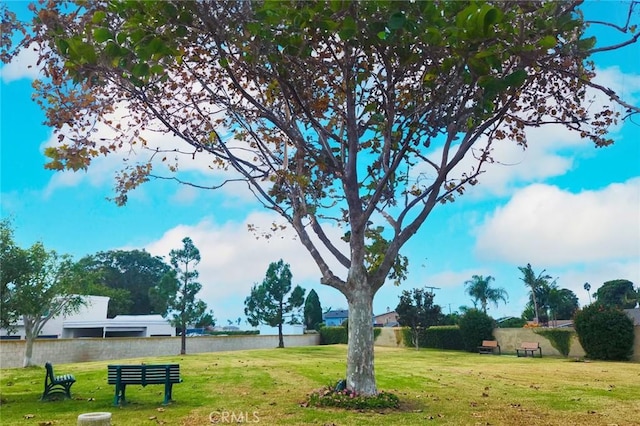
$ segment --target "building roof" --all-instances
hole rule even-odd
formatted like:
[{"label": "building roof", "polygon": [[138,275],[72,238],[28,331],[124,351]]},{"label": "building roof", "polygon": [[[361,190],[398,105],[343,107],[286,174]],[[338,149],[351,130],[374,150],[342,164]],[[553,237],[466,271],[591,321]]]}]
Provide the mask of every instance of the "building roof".
[{"label": "building roof", "polygon": [[382,314],[375,315],[374,318],[377,318],[392,315],[398,315],[396,311],[395,310],[393,311],[389,311]]},{"label": "building roof", "polygon": [[323,314],[323,318],[348,318],[348,310],[334,310],[326,312]]}]

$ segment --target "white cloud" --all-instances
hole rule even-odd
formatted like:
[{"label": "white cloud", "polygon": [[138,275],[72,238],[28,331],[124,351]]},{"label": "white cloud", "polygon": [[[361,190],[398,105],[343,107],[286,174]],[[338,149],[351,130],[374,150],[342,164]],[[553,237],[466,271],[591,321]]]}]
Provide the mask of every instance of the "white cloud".
[{"label": "white cloud", "polygon": [[[288,228],[275,234],[270,238],[258,238],[246,228],[251,224],[262,230],[270,229],[273,222],[282,222],[278,215],[267,212],[250,213],[243,221],[230,221],[223,224],[217,224],[213,218],[206,218],[194,225],[180,225],[168,230],[159,240],[143,245],[150,254],[162,256],[168,263],[170,250],[182,248],[182,238],[189,236],[201,253],[201,261],[197,268],[200,274],[198,281],[204,286],[198,296],[208,304],[218,319],[236,318],[243,313],[243,301],[248,296],[253,285],[262,281],[270,263],[281,259],[290,264],[294,285],[300,284],[309,291],[313,287],[319,293],[323,306],[346,307],[346,301],[340,293],[319,284],[320,278],[319,269],[307,251],[297,239],[293,229]],[[331,228],[326,231],[332,235],[334,242],[339,230]],[[334,273],[343,275],[343,270],[333,262]]]},{"label": "white cloud", "polygon": [[38,52],[32,48],[27,49],[22,49],[14,59],[9,63],[5,65],[0,69],[0,73],[3,83],[7,84],[11,82],[25,78],[33,80],[40,76],[39,69],[37,65],[38,56]]},{"label": "white cloud", "polygon": [[640,252],[640,178],[635,178],[623,183],[614,183],[599,191],[584,191],[574,194],[549,185],[535,184],[518,191],[505,206],[496,209],[477,230],[476,253],[481,259],[503,260],[518,264],[561,265],[567,263],[573,263],[621,259],[639,259]]}]

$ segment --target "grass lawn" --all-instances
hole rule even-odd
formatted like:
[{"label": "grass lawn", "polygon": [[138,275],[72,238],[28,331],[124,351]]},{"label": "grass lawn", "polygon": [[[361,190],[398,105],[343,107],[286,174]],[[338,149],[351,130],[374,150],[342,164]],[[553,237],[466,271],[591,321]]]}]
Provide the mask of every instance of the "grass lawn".
[{"label": "grass lawn", "polygon": [[[270,425],[412,425],[416,424],[463,425],[640,425],[640,365],[636,363],[608,362],[585,362],[553,357],[523,358],[507,355],[498,356],[449,351],[402,349],[376,347],[376,376],[379,389],[395,393],[401,400],[401,410],[362,412],[300,406],[310,391],[335,382],[345,375],[346,345],[244,351],[150,358],[54,365],[56,374],[74,373],[77,381],[72,388],[73,400],[39,402],[45,375],[44,367],[0,370],[0,386],[1,396],[0,425],[75,425],[78,414],[105,411],[112,412],[112,426],[137,425],[211,425],[210,413],[218,414],[218,423],[256,423]],[[107,364],[140,363],[180,363],[183,382],[174,386],[172,404],[162,408],[164,386],[127,386],[128,405],[113,407],[114,387],[107,385]]]}]

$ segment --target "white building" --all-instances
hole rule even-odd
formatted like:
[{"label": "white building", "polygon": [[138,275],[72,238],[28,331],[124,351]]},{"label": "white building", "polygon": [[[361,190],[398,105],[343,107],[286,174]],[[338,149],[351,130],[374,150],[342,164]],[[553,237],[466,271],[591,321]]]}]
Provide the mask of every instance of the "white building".
[{"label": "white building", "polygon": [[[69,338],[92,337],[102,338],[107,337],[138,337],[175,336],[175,328],[166,320],[159,315],[120,315],[111,319],[107,318],[107,312],[109,297],[99,296],[83,296],[86,303],[78,312],[70,315],[52,318],[45,324],[38,338]],[[15,331],[10,334],[4,329],[0,329],[0,339],[25,339],[24,323],[20,319],[16,324]]]}]

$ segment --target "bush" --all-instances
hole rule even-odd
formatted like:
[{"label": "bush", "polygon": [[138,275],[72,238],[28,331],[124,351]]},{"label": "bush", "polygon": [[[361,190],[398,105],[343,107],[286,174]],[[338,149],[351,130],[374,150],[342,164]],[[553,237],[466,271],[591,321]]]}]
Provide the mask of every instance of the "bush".
[{"label": "bush", "polygon": [[[414,335],[413,330],[409,327],[402,327],[402,340],[405,347],[415,348],[416,346],[414,340]],[[425,347],[424,330],[420,329],[418,331],[418,347]]]},{"label": "bush", "polygon": [[459,324],[460,332],[465,350],[471,352],[475,352],[482,343],[483,340],[493,340],[493,330],[495,327],[495,322],[493,318],[482,312],[476,309],[469,309],[460,319]]},{"label": "bush", "polygon": [[442,349],[461,350],[465,347],[459,326],[433,326],[426,329],[424,341],[425,347],[431,348]]},{"label": "bush", "polygon": [[634,328],[632,320],[622,311],[616,308],[593,304],[577,312],[574,318],[574,325],[580,342],[588,358],[604,360],[629,360],[633,353],[634,335]]},{"label": "bush", "polygon": [[[324,326],[320,328],[320,345],[341,344],[348,344],[348,328],[345,326],[332,326],[328,327]],[[374,335],[374,340],[380,335],[381,329],[375,327],[373,331]]]},{"label": "bush", "polygon": [[527,323],[526,319],[512,317],[497,324],[498,328],[520,328],[524,327]]},{"label": "bush", "polygon": [[205,335],[220,336],[225,336],[248,335],[257,335],[259,334],[259,330],[233,330],[229,331],[205,331],[204,333]]},{"label": "bush", "polygon": [[565,358],[569,355],[571,344],[571,340],[576,332],[570,329],[535,329],[534,332],[548,339],[552,346],[562,354]]},{"label": "bush", "polygon": [[348,335],[346,327],[338,326],[325,326],[320,329],[320,345],[341,344],[346,344],[348,341]]}]

